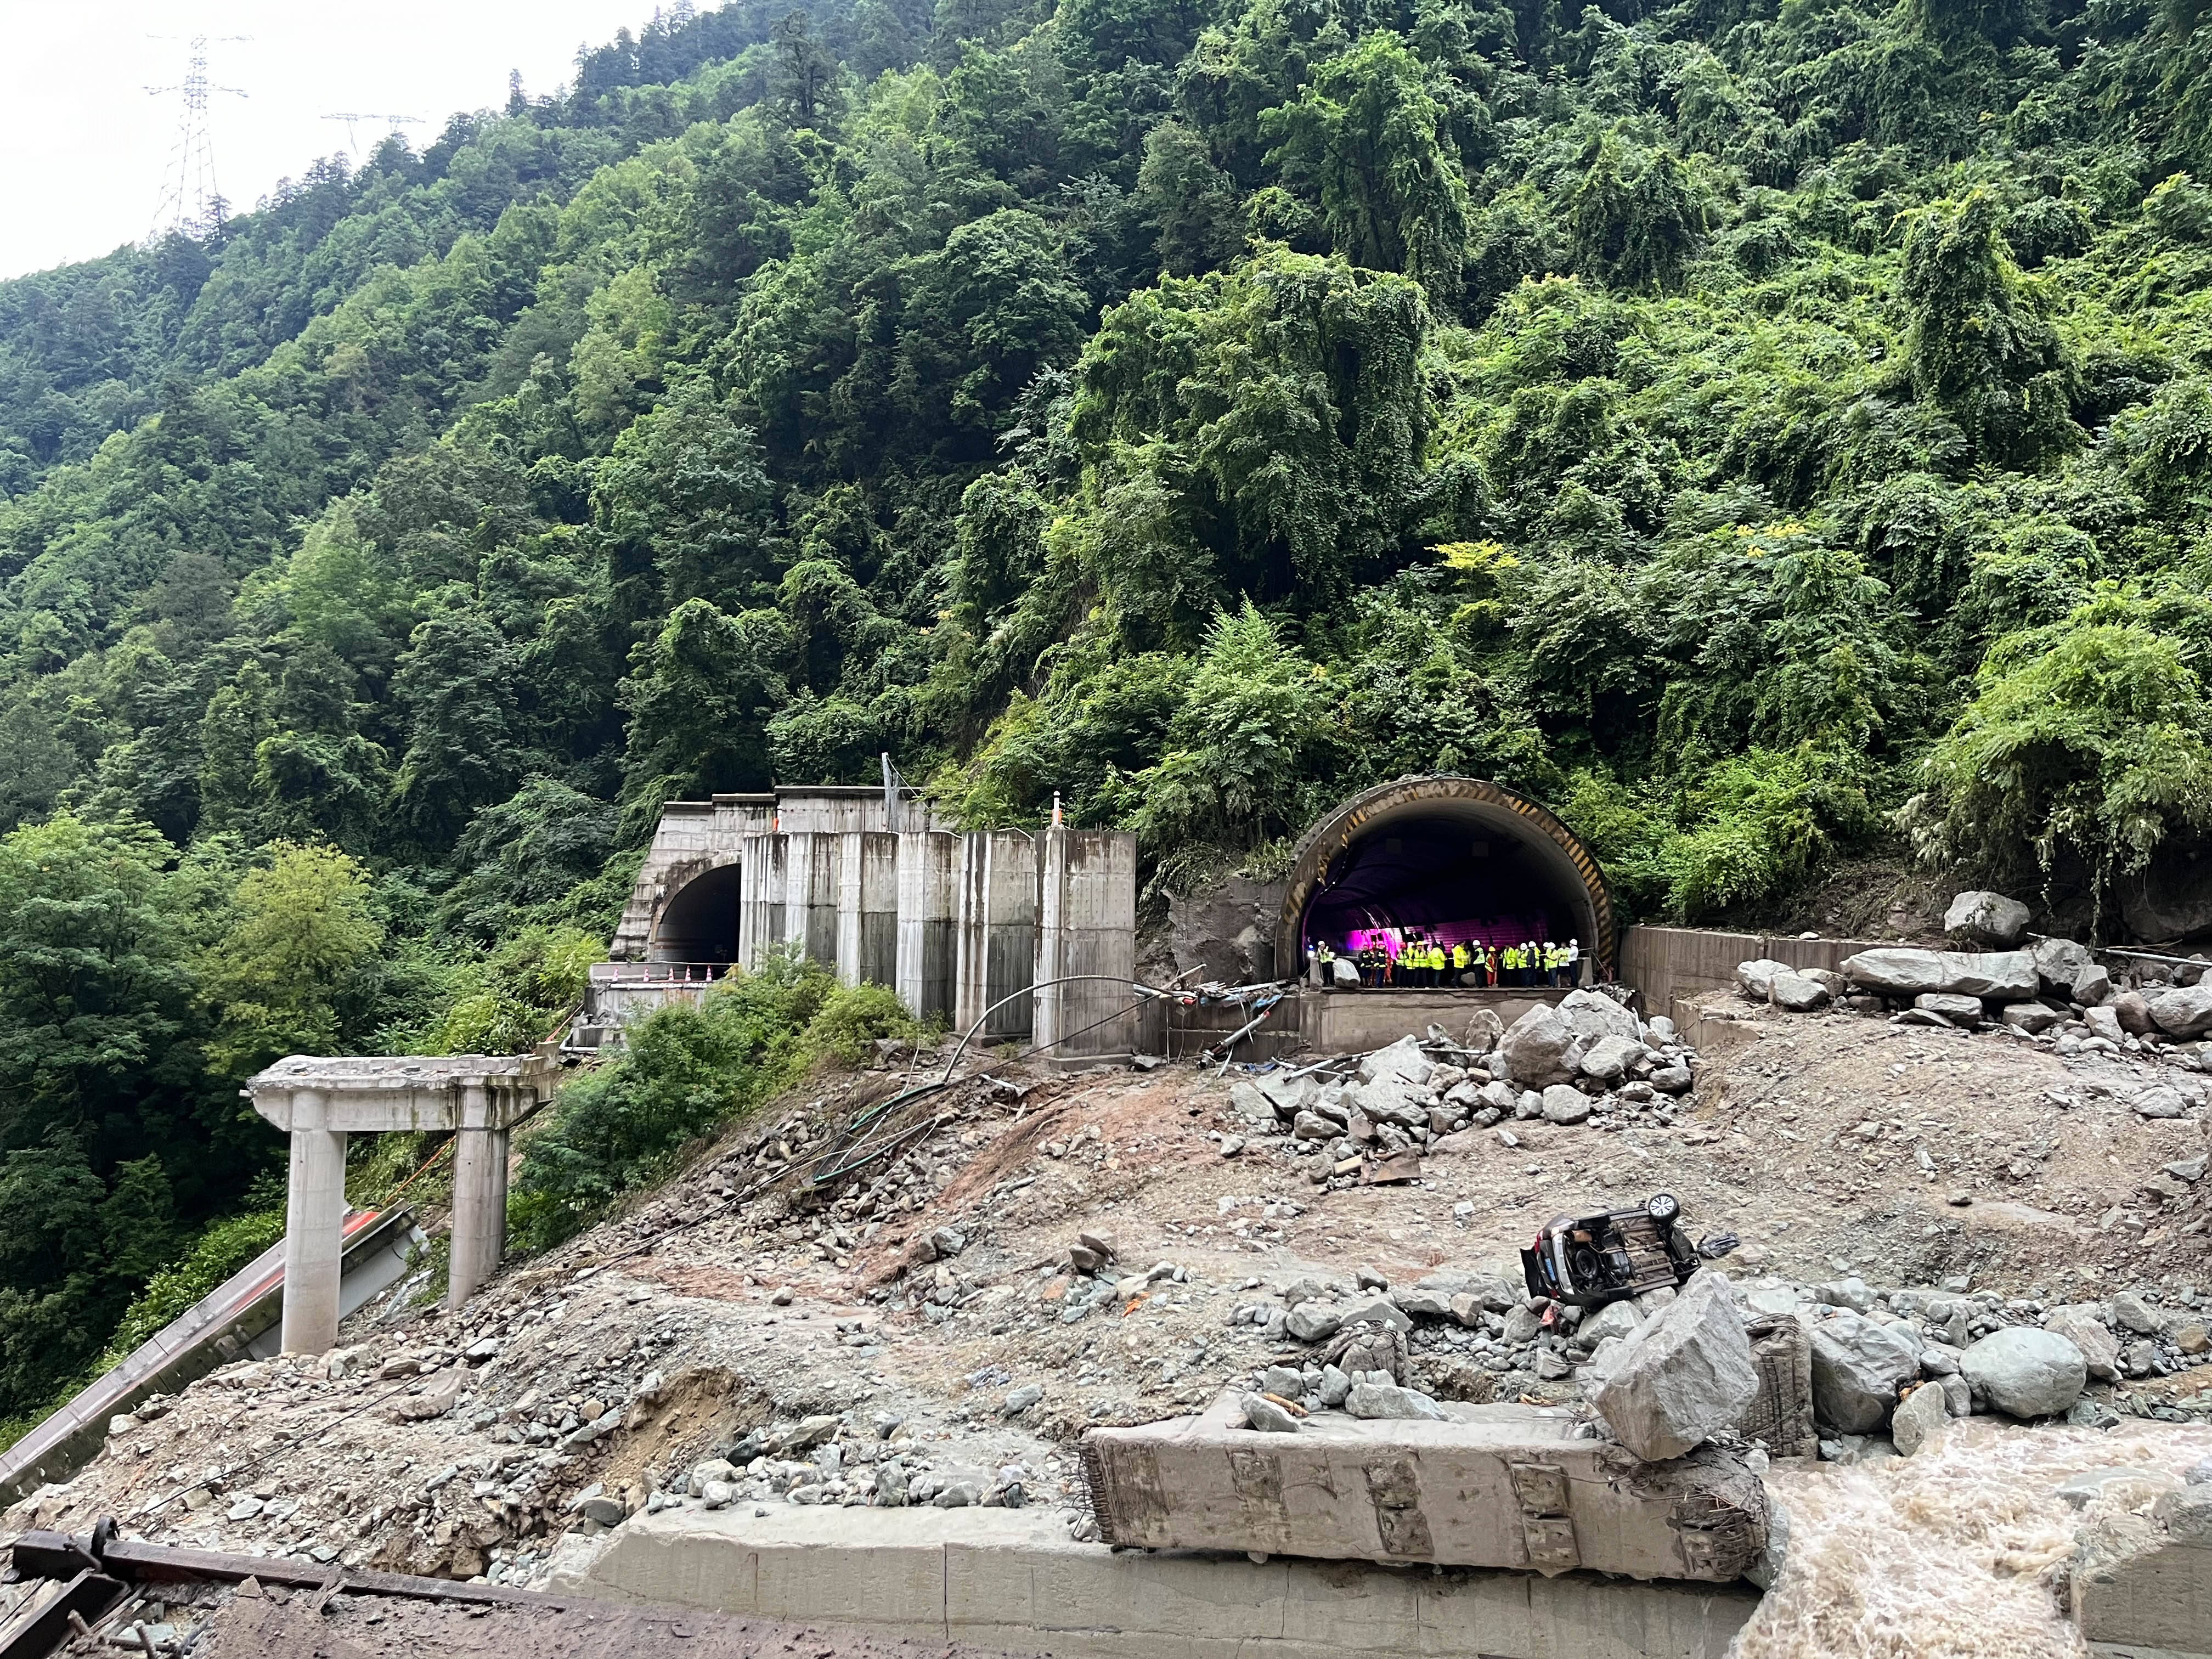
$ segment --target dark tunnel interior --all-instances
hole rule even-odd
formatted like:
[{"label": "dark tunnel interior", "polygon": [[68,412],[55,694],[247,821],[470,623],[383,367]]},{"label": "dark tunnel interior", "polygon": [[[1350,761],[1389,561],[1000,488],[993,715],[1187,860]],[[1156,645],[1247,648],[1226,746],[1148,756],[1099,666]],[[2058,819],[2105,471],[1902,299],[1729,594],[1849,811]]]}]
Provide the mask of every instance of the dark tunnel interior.
[{"label": "dark tunnel interior", "polygon": [[1459,811],[1432,806],[1382,818],[1333,862],[1323,885],[1307,907],[1303,931],[1307,945],[1326,942],[1340,951],[1355,951],[1383,936],[1400,937],[1410,930],[1445,945],[1478,942],[1499,948],[1528,941],[1578,942],[1586,951],[1593,946],[1593,911],[1587,890],[1558,850]]},{"label": "dark tunnel interior", "polygon": [[650,954],[653,961],[721,964],[734,963],[738,952],[741,865],[731,864],[708,870],[679,889],[669,900],[656,928]]}]

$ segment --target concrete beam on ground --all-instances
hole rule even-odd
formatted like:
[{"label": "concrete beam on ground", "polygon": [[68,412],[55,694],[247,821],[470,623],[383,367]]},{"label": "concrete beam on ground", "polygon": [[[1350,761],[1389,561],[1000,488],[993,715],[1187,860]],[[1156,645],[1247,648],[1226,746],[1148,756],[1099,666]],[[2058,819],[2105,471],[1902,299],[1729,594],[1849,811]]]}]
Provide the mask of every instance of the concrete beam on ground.
[{"label": "concrete beam on ground", "polygon": [[1550,1579],[1518,1572],[1437,1571],[1277,1558],[1119,1552],[1071,1540],[1054,1510],[775,1508],[764,1517],[741,1505],[715,1511],[684,1508],[633,1516],[590,1559],[556,1571],[551,1590],[627,1602],[672,1602],[797,1621],[832,1620],[914,1639],[1048,1651],[1058,1659],[1338,1659],[1340,1655],[1421,1655],[1430,1659],[1717,1659],[1758,1602],[1749,1586],[1641,1584],[1577,1574]]},{"label": "concrete beam on ground", "polygon": [[1577,1437],[1570,1413],[1513,1405],[1447,1405],[1448,1420],[1366,1419],[1332,1412],[1309,1419],[1297,1433],[1261,1433],[1243,1426],[1241,1398],[1231,1390],[1200,1415],[1087,1433],[1082,1449],[1102,1535],[1111,1544],[1144,1547],[1283,1553],[1300,1557],[1530,1570],[1549,1575],[1583,1568],[1638,1578],[1733,1582],[1765,1557],[1769,1507],[1763,1485],[1737,1455],[1711,1446],[1668,1462],[1647,1463],[1616,1443]]},{"label": "concrete beam on ground", "polygon": [[921,1019],[953,1012],[957,836],[941,831],[908,831],[898,836],[895,988],[910,1012]]}]

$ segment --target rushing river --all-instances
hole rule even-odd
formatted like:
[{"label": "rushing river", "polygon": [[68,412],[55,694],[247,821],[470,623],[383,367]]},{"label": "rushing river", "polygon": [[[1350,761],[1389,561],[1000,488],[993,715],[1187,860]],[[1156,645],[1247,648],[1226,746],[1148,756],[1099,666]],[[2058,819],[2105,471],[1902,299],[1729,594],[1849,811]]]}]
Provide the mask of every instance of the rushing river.
[{"label": "rushing river", "polygon": [[1771,1471],[1770,1486],[1790,1510],[1790,1538],[1784,1569],[1731,1650],[1737,1659],[2077,1659],[2087,1650],[2061,1610],[2055,1593],[2083,1522],[2118,1508],[2146,1509],[2162,1488],[2146,1482],[2109,1492],[2086,1511],[2071,1509],[2052,1489],[2070,1475],[2095,1468],[2137,1467],[2178,1475],[2212,1452],[2212,1428],[2136,1421],[2114,1430],[2009,1427],[1979,1417],[1956,1424],[1918,1455],[1871,1466]]}]

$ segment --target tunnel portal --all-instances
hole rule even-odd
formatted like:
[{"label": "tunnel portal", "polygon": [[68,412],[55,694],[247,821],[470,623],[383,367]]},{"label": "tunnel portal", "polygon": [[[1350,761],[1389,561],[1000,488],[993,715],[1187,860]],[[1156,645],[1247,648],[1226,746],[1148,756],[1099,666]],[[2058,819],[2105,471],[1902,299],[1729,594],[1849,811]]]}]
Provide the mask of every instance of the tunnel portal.
[{"label": "tunnel portal", "polygon": [[1449,946],[1466,941],[1501,948],[1528,941],[1577,942],[1595,978],[1613,975],[1613,922],[1610,902],[1597,862],[1559,821],[1539,805],[1482,779],[1439,776],[1401,780],[1355,796],[1317,823],[1297,848],[1279,927],[1278,962],[1301,963],[1312,946],[1324,941],[1339,951],[1355,951],[1370,944],[1394,945],[1410,932]]},{"label": "tunnel portal", "polygon": [[726,965],[735,963],[738,957],[742,866],[734,862],[712,866],[685,883],[669,896],[653,932],[649,959],[659,963]]}]

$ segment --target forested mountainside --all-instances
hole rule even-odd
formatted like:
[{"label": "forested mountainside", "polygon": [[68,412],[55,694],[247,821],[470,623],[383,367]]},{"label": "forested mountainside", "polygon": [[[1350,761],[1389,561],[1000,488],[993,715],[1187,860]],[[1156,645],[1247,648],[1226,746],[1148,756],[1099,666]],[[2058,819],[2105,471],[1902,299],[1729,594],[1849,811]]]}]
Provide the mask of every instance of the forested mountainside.
[{"label": "forested mountainside", "polygon": [[1774,899],[1840,851],[1885,846],[2112,913],[2112,884],[2147,859],[2193,854],[2212,823],[2203,530],[2212,480],[2212,39],[2196,5],[1698,1],[1661,9],[1382,0],[902,0],[740,1],[583,55],[572,90],[456,120],[423,152],[392,140],[357,173],[330,161],[206,241],[169,240],[0,286],[0,1413],[29,1408],[97,1353],[150,1275],[198,1237],[173,1289],[246,1236],[199,1234],[275,1157],[234,1093],[243,1074],[297,1048],[507,1046],[556,1015],[609,923],[663,797],[872,777],[880,750],[975,823],[1034,821],[1060,790],[1075,821],[1135,828],[1156,890],[1272,865],[1318,805],[1370,781],[1431,768],[1480,772],[1554,804],[1595,845],[1628,911],[1694,918]]}]

